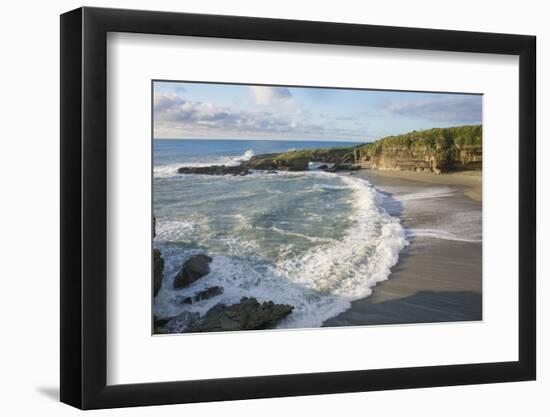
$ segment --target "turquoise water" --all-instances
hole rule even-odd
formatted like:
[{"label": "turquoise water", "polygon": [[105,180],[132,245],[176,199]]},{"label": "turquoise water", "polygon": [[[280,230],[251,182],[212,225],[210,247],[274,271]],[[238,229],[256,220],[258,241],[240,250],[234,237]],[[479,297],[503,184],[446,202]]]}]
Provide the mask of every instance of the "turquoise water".
[{"label": "turquoise water", "polygon": [[[187,310],[203,313],[218,303],[232,304],[244,296],[255,297],[260,301],[271,301],[295,305],[294,311],[278,327],[318,327],[325,320],[349,308],[351,301],[369,295],[374,284],[387,278],[406,242],[399,220],[389,215],[380,205],[380,196],[367,181],[350,176],[326,173],[313,169],[303,172],[268,174],[259,171],[247,176],[214,176],[177,174],[178,167],[220,164],[236,164],[257,154],[315,147],[345,146],[349,144],[320,142],[253,141],[154,140],[153,210],[157,219],[157,234],[153,245],[161,250],[165,261],[165,272],[162,286],[154,302],[155,316],[170,317]],[[172,285],[174,277],[187,257],[195,253],[208,253],[213,259],[210,273],[187,288],[175,290]],[[210,286],[224,286],[222,295],[190,305],[181,303],[182,299]]]}]

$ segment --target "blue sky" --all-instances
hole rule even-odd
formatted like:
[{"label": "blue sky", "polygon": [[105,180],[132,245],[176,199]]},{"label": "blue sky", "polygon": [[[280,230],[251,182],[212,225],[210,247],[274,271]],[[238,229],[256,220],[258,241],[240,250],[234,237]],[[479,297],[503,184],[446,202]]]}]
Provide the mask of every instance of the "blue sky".
[{"label": "blue sky", "polygon": [[209,139],[260,139],[349,141],[364,142],[395,134],[405,133],[414,130],[482,123],[482,95],[477,95],[318,88],[277,87],[246,85],[155,81],[154,86],[154,138]]}]

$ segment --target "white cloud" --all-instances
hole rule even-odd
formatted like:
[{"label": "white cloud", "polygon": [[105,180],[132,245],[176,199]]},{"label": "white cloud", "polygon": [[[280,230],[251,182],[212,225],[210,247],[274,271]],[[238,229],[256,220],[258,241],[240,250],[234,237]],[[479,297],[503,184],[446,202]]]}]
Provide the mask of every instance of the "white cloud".
[{"label": "white cloud", "polygon": [[[327,128],[324,124],[314,122],[308,119],[308,114],[294,107],[289,111],[275,111],[273,107],[253,111],[237,110],[207,102],[190,101],[174,94],[154,93],[154,123],[155,137],[234,137],[244,134],[251,136],[259,136],[268,135],[280,137],[286,135],[299,135],[322,136],[329,134],[336,136],[356,135],[362,132],[334,127]],[[281,92],[271,93],[262,93],[265,97],[277,95],[285,97]]]},{"label": "white cloud", "polygon": [[289,100],[292,98],[292,94],[288,88],[280,87],[254,86],[249,86],[252,92],[256,103],[263,106],[268,105],[276,104],[279,102]]}]

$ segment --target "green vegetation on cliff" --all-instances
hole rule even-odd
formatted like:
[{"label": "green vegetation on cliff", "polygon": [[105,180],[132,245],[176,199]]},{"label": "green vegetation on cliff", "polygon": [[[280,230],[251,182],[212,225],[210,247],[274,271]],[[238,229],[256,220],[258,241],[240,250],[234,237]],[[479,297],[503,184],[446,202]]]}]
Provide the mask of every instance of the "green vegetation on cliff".
[{"label": "green vegetation on cliff", "polygon": [[358,146],[354,153],[355,161],[374,169],[391,170],[408,170],[420,172],[432,172],[439,173],[457,170],[477,170],[482,168],[482,125],[468,125],[448,128],[437,128],[421,131],[415,131],[405,134],[386,137],[371,143]]},{"label": "green vegetation on cliff", "polygon": [[277,155],[277,159],[288,160],[306,158],[312,161],[334,162],[338,162],[346,158],[346,156],[353,154],[353,147],[335,147],[331,148],[306,149],[302,150],[285,152]]},{"label": "green vegetation on cliff", "polygon": [[349,147],[319,148],[256,156],[244,164],[248,168],[263,169],[305,170],[310,161],[338,164],[360,164],[361,167],[386,170],[410,170],[420,172],[433,172],[437,173],[465,169],[481,169],[482,163],[482,125],[466,125],[457,127],[441,128],[435,128],[398,135],[390,136],[372,142]]},{"label": "green vegetation on cliff", "polygon": [[373,142],[358,146],[360,153],[368,153],[375,149],[378,151],[395,148],[405,148],[409,149],[428,148],[450,149],[454,147],[463,148],[482,146],[482,125],[468,125],[448,128],[434,128],[427,130],[419,131],[415,131],[400,135],[386,137]]}]

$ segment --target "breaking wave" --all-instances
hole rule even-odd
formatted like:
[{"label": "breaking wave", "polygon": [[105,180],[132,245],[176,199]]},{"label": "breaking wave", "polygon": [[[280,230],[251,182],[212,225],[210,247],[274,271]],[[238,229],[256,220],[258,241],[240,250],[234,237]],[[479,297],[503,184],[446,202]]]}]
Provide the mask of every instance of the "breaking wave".
[{"label": "breaking wave", "polygon": [[[273,175],[263,174],[240,178],[238,183],[219,178],[225,192],[234,199],[227,202],[224,221],[218,225],[208,224],[207,217],[190,217],[184,222],[157,218],[157,235],[154,245],[161,248],[166,264],[163,284],[155,302],[155,311],[158,316],[170,317],[185,311],[204,313],[220,302],[230,304],[238,302],[242,296],[255,297],[261,302],[270,300],[295,306],[294,312],[279,324],[279,328],[318,327],[326,320],[350,308],[351,301],[368,296],[376,284],[387,279],[398,259],[399,253],[408,243],[405,231],[398,218],[390,216],[381,206],[382,197],[366,180],[320,172],[302,172]],[[173,289],[172,282],[182,263],[191,254],[207,251],[213,259],[209,274],[186,288],[177,290]],[[180,303],[182,298],[212,286],[221,286],[225,289],[222,295],[185,306]],[[323,223],[338,218],[345,225],[338,236],[332,236]],[[273,199],[263,203],[253,204],[254,193]],[[297,229],[295,219],[299,214],[308,225]],[[307,193],[312,186],[318,185],[322,193]],[[282,191],[274,194],[261,191],[267,189]],[[247,193],[247,197],[239,200],[239,193]]]},{"label": "breaking wave", "polygon": [[251,159],[254,155],[254,151],[250,149],[245,151],[242,155],[236,156],[226,156],[216,157],[206,161],[202,160],[199,162],[186,162],[174,163],[165,165],[154,166],[154,177],[159,178],[169,178],[177,175],[178,168],[183,167],[201,167],[215,165],[236,166],[245,161]]}]

